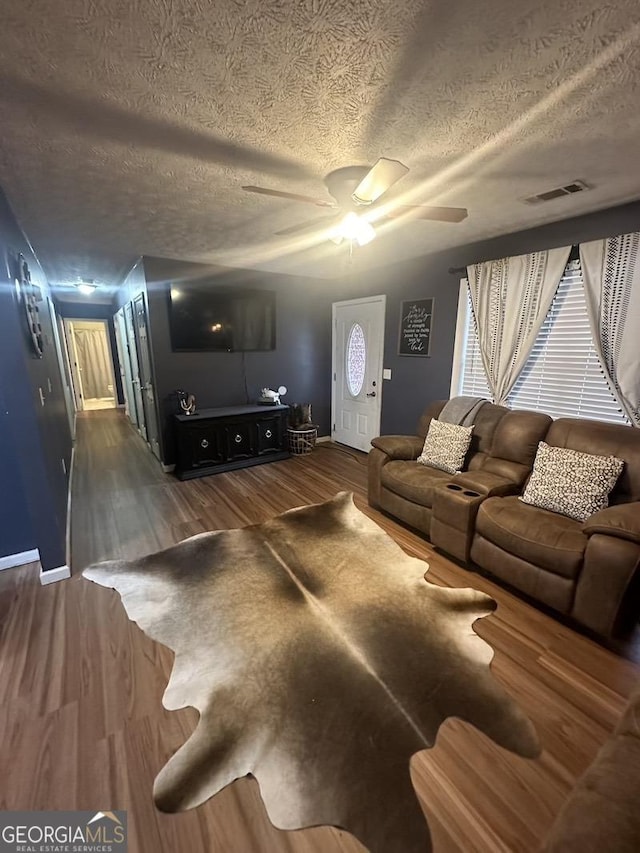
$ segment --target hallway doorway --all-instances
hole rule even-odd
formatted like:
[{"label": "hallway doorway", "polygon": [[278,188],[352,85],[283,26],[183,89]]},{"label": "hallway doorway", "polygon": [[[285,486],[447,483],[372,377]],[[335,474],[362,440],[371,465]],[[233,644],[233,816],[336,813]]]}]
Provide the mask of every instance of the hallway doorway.
[{"label": "hallway doorway", "polygon": [[76,410],[83,411],[116,408],[117,404],[113,359],[106,320],[65,319],[64,324],[68,347]]}]

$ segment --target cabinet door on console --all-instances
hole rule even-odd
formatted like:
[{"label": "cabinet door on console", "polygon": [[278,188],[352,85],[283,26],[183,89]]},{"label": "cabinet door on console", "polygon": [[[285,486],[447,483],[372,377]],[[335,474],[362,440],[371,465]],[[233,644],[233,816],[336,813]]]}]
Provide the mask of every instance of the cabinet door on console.
[{"label": "cabinet door on console", "polygon": [[280,451],[284,448],[284,435],[283,418],[279,416],[271,416],[259,419],[256,424],[257,432],[257,446],[256,451],[259,456]]},{"label": "cabinet door on console", "polygon": [[191,467],[196,468],[217,464],[225,460],[224,449],[219,428],[212,424],[189,424],[182,439],[188,446],[188,457],[191,463]]},{"label": "cabinet door on console", "polygon": [[255,455],[254,424],[251,420],[245,420],[227,424],[224,426],[226,449],[226,457],[228,461],[247,458]]}]

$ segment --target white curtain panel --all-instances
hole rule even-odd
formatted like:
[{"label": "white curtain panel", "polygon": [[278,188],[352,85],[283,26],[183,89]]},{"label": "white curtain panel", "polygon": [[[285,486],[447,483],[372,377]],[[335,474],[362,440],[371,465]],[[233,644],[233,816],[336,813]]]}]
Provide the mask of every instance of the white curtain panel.
[{"label": "white curtain panel", "polygon": [[610,386],[620,404],[634,426],[640,427],[640,231],[580,245],[580,254],[588,313],[595,345]]},{"label": "white curtain panel", "polygon": [[528,357],[548,311],[567,263],[571,246],[476,264],[467,268],[469,287],[482,359],[488,382],[495,403],[504,405]]},{"label": "white curtain panel", "polygon": [[111,360],[107,342],[105,329],[101,327],[96,329],[74,328],[75,340],[82,372],[82,383],[85,399],[100,398],[109,398],[114,396],[114,391],[112,383]]}]

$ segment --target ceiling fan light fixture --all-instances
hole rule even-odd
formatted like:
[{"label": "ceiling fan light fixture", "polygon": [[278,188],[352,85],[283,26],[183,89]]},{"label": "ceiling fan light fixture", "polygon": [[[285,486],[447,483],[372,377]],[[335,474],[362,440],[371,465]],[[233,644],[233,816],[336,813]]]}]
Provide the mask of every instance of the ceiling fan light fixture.
[{"label": "ceiling fan light fixture", "polygon": [[357,242],[359,246],[363,246],[375,239],[376,233],[372,225],[367,221],[358,216],[353,212],[349,212],[340,223],[337,229],[336,236],[353,241]]}]

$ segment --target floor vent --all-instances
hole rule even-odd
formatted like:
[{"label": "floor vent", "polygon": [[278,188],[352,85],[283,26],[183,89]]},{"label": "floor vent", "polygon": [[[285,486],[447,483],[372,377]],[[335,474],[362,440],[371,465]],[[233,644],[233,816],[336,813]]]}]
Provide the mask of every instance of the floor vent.
[{"label": "floor vent", "polygon": [[581,180],[576,180],[562,187],[547,191],[522,199],[525,203],[532,204],[537,204],[570,195],[590,189],[591,187]]}]

